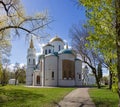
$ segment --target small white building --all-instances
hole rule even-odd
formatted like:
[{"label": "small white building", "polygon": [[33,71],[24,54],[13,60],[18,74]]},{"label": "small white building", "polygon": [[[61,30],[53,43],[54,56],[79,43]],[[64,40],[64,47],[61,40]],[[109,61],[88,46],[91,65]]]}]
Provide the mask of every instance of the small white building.
[{"label": "small white building", "polygon": [[[15,85],[15,79],[9,79],[8,84]],[[16,86],[18,83],[18,79],[16,82]]]},{"label": "small white building", "polygon": [[[31,85],[48,86],[81,86],[83,81],[82,78],[82,64],[81,60],[77,58],[77,55],[74,50],[70,49],[69,50],[67,45],[66,47],[65,44],[63,40],[57,36],[53,38],[44,46],[43,45],[43,50],[42,54],[38,57],[38,61],[36,66],[36,52],[33,44],[33,40],[31,38],[30,46],[28,50],[27,57],[27,63],[26,80],[26,85]],[[67,48],[64,48],[65,47]]]}]

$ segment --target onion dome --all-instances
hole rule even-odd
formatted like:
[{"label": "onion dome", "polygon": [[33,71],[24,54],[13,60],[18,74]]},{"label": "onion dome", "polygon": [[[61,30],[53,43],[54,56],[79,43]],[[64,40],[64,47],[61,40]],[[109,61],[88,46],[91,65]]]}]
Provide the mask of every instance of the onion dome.
[{"label": "onion dome", "polygon": [[56,36],[50,40],[50,42],[59,41],[63,42],[63,40],[57,36]]}]

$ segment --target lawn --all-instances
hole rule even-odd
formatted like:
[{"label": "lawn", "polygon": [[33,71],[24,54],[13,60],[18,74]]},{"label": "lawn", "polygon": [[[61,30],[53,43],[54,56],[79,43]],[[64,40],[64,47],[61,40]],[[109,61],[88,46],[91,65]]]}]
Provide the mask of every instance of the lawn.
[{"label": "lawn", "polygon": [[118,107],[118,97],[117,93],[115,93],[106,88],[98,89],[93,88],[95,89],[91,89],[90,88],[89,93],[96,106],[97,107]]},{"label": "lawn", "polygon": [[0,85],[0,107],[51,107],[55,106],[55,103],[60,101],[64,96],[74,89],[76,88],[30,88],[22,86],[12,86],[8,85],[8,86],[1,87]]}]

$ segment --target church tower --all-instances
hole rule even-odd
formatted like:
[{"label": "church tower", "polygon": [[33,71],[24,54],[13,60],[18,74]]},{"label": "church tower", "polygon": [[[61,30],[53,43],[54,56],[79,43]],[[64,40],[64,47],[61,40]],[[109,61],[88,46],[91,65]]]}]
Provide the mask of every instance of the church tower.
[{"label": "church tower", "polygon": [[32,38],[31,37],[30,45],[27,52],[27,64],[26,77],[26,85],[32,85],[33,83],[33,73],[35,69],[36,65],[36,51],[34,47]]}]

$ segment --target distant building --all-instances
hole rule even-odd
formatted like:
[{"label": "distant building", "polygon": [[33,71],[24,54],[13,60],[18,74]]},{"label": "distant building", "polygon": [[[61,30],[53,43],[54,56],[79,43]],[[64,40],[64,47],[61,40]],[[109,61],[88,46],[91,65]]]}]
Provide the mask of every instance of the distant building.
[{"label": "distant building", "polygon": [[[90,75],[86,74],[88,75],[82,73],[82,64],[81,60],[77,58],[77,55],[74,50],[68,48],[67,44],[66,46],[63,40],[57,36],[53,38],[43,47],[42,46],[43,50],[42,54],[38,57],[38,61],[36,65],[36,51],[33,44],[33,40],[31,38],[30,46],[27,53],[27,63],[26,80],[26,85],[31,85],[48,86],[81,86],[83,83],[83,74],[85,79],[84,81],[85,83],[87,77],[85,77]],[[87,80],[87,84],[89,84],[89,80]]]},{"label": "distant building", "polygon": [[[15,79],[9,79],[8,84],[15,85]],[[18,80],[16,80],[16,86],[18,84]]]}]

